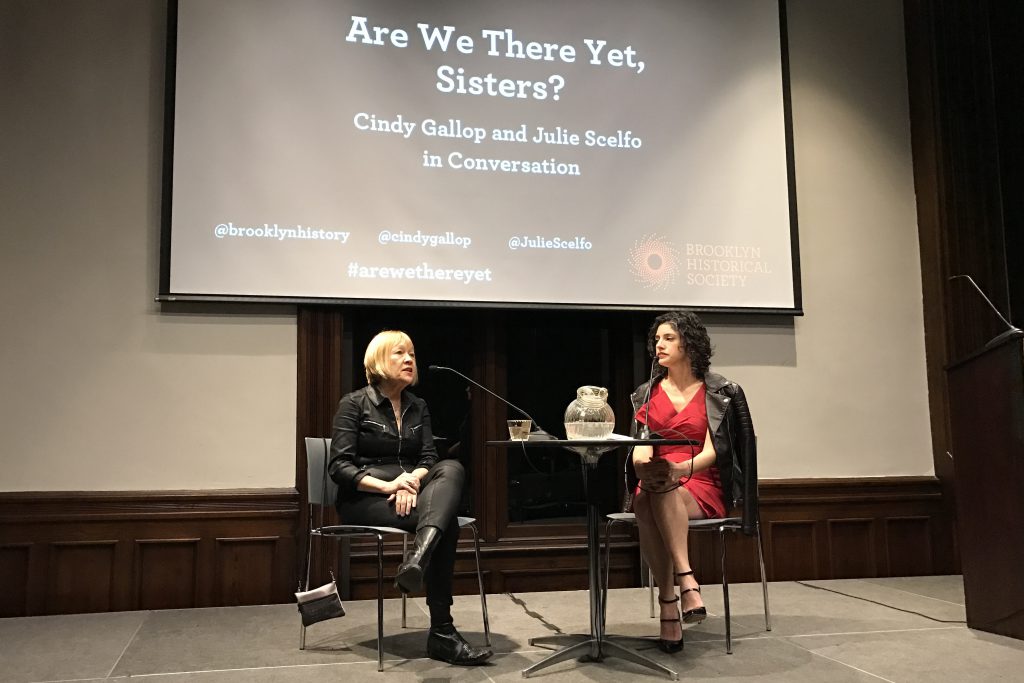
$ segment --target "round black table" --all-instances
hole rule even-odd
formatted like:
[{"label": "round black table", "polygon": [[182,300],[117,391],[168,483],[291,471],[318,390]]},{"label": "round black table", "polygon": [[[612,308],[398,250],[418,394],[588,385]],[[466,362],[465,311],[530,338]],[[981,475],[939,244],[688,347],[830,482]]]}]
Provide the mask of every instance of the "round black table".
[{"label": "round black table", "polygon": [[561,647],[547,657],[522,671],[523,677],[528,677],[540,670],[566,660],[579,657],[591,661],[601,662],[605,656],[616,656],[664,674],[673,680],[678,680],[677,673],[646,657],[609,639],[604,632],[600,564],[600,512],[596,492],[596,470],[601,457],[618,449],[642,445],[700,445],[697,441],[686,439],[555,439],[539,439],[486,441],[487,446],[499,448],[552,448],[571,452],[580,456],[584,469],[584,488],[587,510],[588,567],[590,621],[590,633],[538,637],[528,640],[531,645]]}]

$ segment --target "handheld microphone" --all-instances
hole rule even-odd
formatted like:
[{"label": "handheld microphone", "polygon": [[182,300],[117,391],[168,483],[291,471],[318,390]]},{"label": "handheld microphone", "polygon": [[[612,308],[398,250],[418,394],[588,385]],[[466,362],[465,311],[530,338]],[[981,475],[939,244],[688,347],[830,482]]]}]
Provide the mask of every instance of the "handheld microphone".
[{"label": "handheld microphone", "polygon": [[530,414],[475,380],[460,372],[452,368],[446,366],[428,365],[428,371],[432,373],[437,372],[449,372],[454,374],[488,393],[530,420],[533,426],[537,431],[530,434],[535,435],[550,439],[554,438],[549,433],[542,429],[534,418]]},{"label": "handheld microphone", "polygon": [[948,281],[952,281],[958,279],[966,279],[982,298],[988,306],[1005,325],[1007,329],[985,344],[985,349],[989,349],[1001,343],[1008,338],[1016,336],[1024,336],[1024,332],[1015,326],[1007,320],[985,294],[970,275],[966,274],[959,274],[948,277]]}]

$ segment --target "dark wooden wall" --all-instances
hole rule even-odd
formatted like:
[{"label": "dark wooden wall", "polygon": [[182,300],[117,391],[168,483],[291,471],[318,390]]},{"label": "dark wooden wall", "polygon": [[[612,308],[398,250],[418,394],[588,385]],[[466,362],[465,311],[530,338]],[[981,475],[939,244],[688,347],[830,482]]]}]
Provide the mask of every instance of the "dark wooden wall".
[{"label": "dark wooden wall", "polygon": [[904,0],[912,140],[921,261],[928,382],[935,471],[941,483],[945,512],[956,530],[956,456],[961,466],[971,466],[971,453],[952,453],[950,399],[945,367],[980,348],[1005,328],[997,316],[965,281],[949,281],[949,276],[969,273],[1006,317],[1024,325],[1024,194],[1021,190],[1024,173],[1024,134],[1020,123],[1024,110],[1024,80],[1020,77],[1024,56],[1024,4],[1013,0]]},{"label": "dark wooden wall", "polygon": [[[1020,123],[1024,114],[1024,4],[1013,0],[905,0],[908,66],[925,312],[926,339],[936,470],[942,484],[944,506],[960,533],[968,625],[1020,638],[1024,632],[1019,615],[1024,595],[1015,582],[1005,582],[993,600],[992,586],[1019,572],[1020,546],[1019,464],[1024,456],[1021,438],[1020,345],[1002,347],[967,365],[959,364],[1007,328],[998,315],[965,281],[949,281],[950,275],[970,274],[1000,312],[1019,326],[1024,324],[1024,134]],[[1013,359],[998,366],[998,374],[988,364],[996,357]]]},{"label": "dark wooden wall", "polygon": [[[291,490],[256,491],[21,494],[0,494],[0,617],[69,613],[291,602],[300,562],[299,493]],[[762,509],[767,569],[770,580],[845,578],[950,573],[952,560],[938,483],[933,477],[854,480],[802,480],[765,482]],[[509,537],[483,540],[482,555],[488,593],[586,588],[586,544],[583,523],[560,527],[525,526]],[[613,538],[611,586],[640,585],[639,564],[634,532],[619,527]],[[345,577],[350,580],[352,598],[375,596],[375,556],[371,547],[353,542]],[[693,561],[705,584],[720,581],[719,550],[714,534],[701,533],[694,536]],[[747,537],[730,536],[731,581],[757,580],[756,548]],[[464,533],[457,564],[456,591],[465,594],[476,593],[470,538]],[[397,566],[401,549],[398,541],[387,544],[389,573]],[[323,568],[339,558],[333,544],[324,555]]]},{"label": "dark wooden wall", "polygon": [[[891,478],[826,480],[775,480],[762,484],[762,520],[766,568],[769,580],[824,579],[952,573],[953,564],[948,528],[943,516],[938,481],[931,477]],[[488,592],[524,592],[540,590],[583,590],[587,585],[585,528],[580,523],[557,537],[535,527],[532,534],[485,543],[482,560]],[[640,568],[635,529],[618,525],[613,528],[610,584],[615,587],[640,585]],[[731,582],[757,581],[760,577],[754,539],[737,534],[727,535]],[[717,533],[692,533],[691,560],[703,583],[721,582],[720,555]],[[355,546],[353,550],[353,596],[375,596],[375,571],[370,561],[372,548]],[[475,593],[472,555],[467,541],[457,568],[464,593]],[[393,564],[398,561],[398,545],[394,546]]]},{"label": "dark wooden wall", "polygon": [[290,600],[289,590],[295,583],[297,559],[296,538],[299,498],[294,489],[249,491],[0,493],[0,616],[9,616],[278,603]]}]

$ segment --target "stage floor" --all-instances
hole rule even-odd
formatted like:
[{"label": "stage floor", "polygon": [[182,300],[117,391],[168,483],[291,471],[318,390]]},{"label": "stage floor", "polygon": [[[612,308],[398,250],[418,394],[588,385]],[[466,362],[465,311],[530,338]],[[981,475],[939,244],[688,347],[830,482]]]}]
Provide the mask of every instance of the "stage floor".
[{"label": "stage floor", "polygon": [[[294,605],[153,611],[0,619],[0,680],[16,682],[143,678],[153,682],[192,681],[227,683],[246,681],[404,680],[413,681],[520,681],[522,669],[543,658],[549,651],[528,645],[530,637],[587,631],[588,603],[585,591],[488,595],[494,657],[488,667],[454,668],[423,657],[428,617],[422,598],[409,601],[409,629],[401,630],[399,600],[385,601],[385,673],[376,673],[375,601],[346,602],[347,616],[310,627],[305,651],[298,650],[299,622]],[[1024,666],[1024,642],[966,629],[961,576],[770,583],[773,631],[765,632],[759,583],[731,586],[734,654],[726,655],[720,586],[706,585],[703,592],[711,617],[701,625],[687,628],[685,651],[669,656],[651,648],[644,653],[678,672],[681,680],[812,682],[879,681],[976,681],[1019,680]],[[610,658],[601,663],[563,662],[534,676],[536,681],[668,680],[620,659]],[[657,621],[650,618],[646,589],[614,589],[609,597],[608,633],[650,637],[657,633]],[[482,643],[483,633],[478,597],[458,596],[455,604],[456,625],[473,643]]]}]

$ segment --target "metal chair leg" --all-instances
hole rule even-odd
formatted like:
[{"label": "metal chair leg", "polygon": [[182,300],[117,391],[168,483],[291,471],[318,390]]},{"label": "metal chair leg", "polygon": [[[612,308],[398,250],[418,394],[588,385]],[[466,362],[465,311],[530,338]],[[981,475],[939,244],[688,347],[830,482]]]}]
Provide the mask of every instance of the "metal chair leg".
[{"label": "metal chair leg", "polygon": [[722,582],[726,632],[727,654],[732,654],[731,635],[731,615],[729,595],[729,590],[726,567],[727,563],[727,547],[725,535],[725,526],[719,528],[719,532],[721,545],[721,560]]},{"label": "metal chair leg", "polygon": [[[311,554],[313,539],[314,537],[310,529],[307,533],[307,547],[304,576],[304,584],[300,577],[299,592],[308,590],[310,581],[311,563]],[[306,626],[300,625],[300,640],[299,649],[304,650],[305,646],[306,630]],[[309,509],[309,519],[312,521],[313,510]]]},{"label": "metal chair leg", "polygon": [[478,530],[475,524],[467,524],[473,535],[475,560],[481,603],[483,622],[485,634],[485,645],[491,647],[489,624],[489,617],[482,575],[480,558],[479,537]]},{"label": "metal chair leg", "polygon": [[770,609],[765,567],[763,555],[762,541],[759,522],[756,527],[758,551],[760,569],[764,604],[765,618],[765,623],[766,631],[771,631]]},{"label": "metal chair leg", "polygon": [[383,591],[384,587],[383,582],[383,536],[377,533],[377,552],[378,566],[377,581],[378,585],[377,598],[377,638],[378,660],[378,672],[383,672],[383,647],[382,643],[383,637]]},{"label": "metal chair leg", "polygon": [[[403,629],[407,628],[407,597],[405,592],[401,590],[401,626]],[[403,535],[402,560],[400,561],[404,562],[407,555],[407,548],[408,534]]]}]

